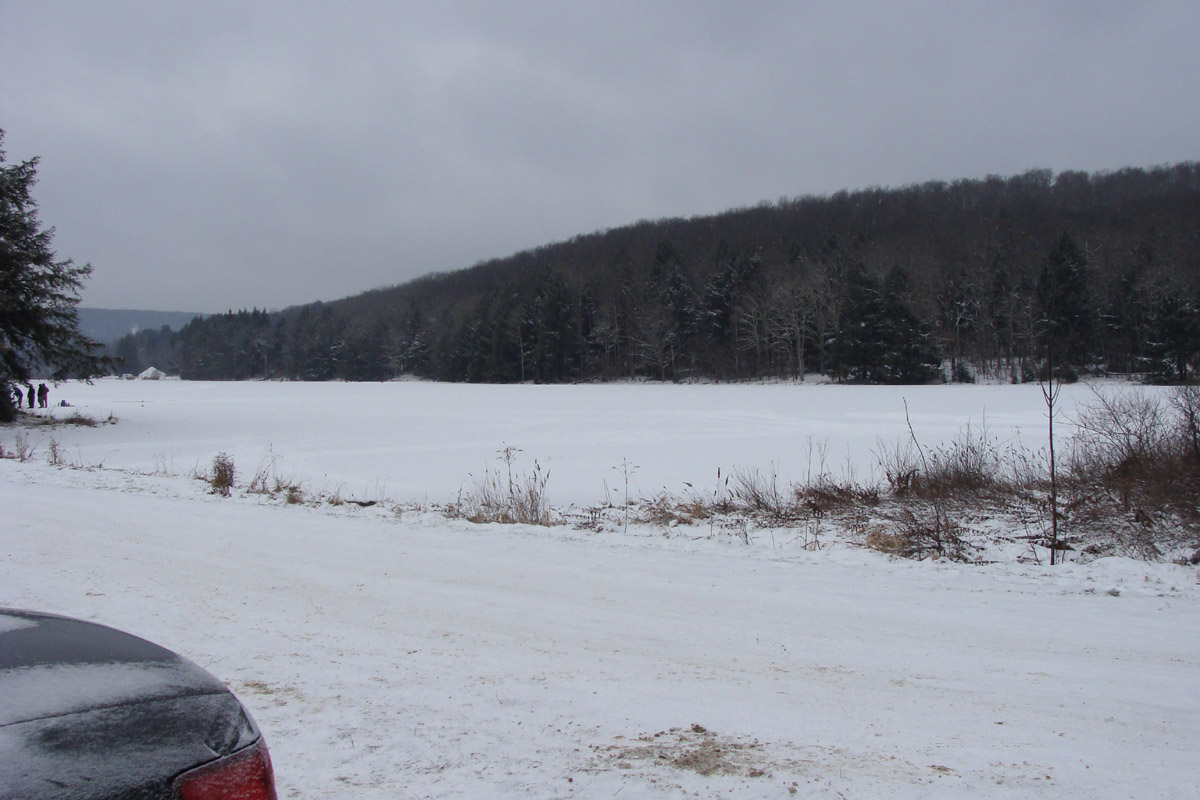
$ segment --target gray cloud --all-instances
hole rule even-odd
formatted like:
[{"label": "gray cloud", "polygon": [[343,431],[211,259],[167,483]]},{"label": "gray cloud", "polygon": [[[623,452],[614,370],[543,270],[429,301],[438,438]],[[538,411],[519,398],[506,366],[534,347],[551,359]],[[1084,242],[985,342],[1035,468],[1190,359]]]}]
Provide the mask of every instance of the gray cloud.
[{"label": "gray cloud", "polygon": [[88,305],[218,310],[329,299],[640,218],[693,215],[785,196],[1019,171],[1032,167],[1096,170],[1195,159],[1200,138],[1200,6],[1191,0],[1170,2],[642,3],[283,3],[35,2],[0,0],[0,119],[10,160],[40,155],[42,221],[57,227],[57,250],[97,268],[83,298]]}]

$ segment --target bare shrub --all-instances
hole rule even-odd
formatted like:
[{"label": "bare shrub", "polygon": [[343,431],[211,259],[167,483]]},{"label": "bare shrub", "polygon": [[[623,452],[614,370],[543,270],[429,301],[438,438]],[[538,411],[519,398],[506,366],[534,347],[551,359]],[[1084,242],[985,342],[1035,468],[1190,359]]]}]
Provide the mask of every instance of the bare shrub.
[{"label": "bare shrub", "polygon": [[214,457],[211,467],[208,482],[213,492],[226,497],[230,496],[235,481],[235,466],[233,460],[228,454],[221,452]]},{"label": "bare shrub", "polygon": [[788,510],[786,502],[778,487],[778,477],[773,465],[770,472],[764,475],[757,468],[749,470],[735,470],[732,475],[734,486],[732,492],[735,502],[743,509],[752,513],[765,514],[776,518],[788,516]]},{"label": "bare shrub", "polygon": [[[705,497],[704,493],[695,489],[691,484],[684,482],[687,489],[677,503],[681,515],[693,521],[711,520],[716,510],[717,504],[725,489],[718,486],[711,494],[711,499]],[[718,480],[720,477],[720,470],[718,470]]]},{"label": "bare shrub", "polygon": [[1096,401],[1081,410],[1076,424],[1079,431],[1072,454],[1071,469],[1073,480],[1080,485],[1100,488],[1124,507],[1151,517],[1156,511],[1168,508],[1193,518],[1200,516],[1196,504],[1200,489],[1200,463],[1196,455],[1200,447],[1200,433],[1196,428],[1200,407],[1200,394],[1192,387],[1180,387],[1165,404],[1159,398],[1140,392],[1129,391],[1106,395],[1096,392]]},{"label": "bare shrub", "polygon": [[911,440],[890,444],[878,438],[875,453],[877,462],[881,469],[889,489],[894,496],[905,496],[911,492],[921,472],[921,462]]},{"label": "bare shrub", "polygon": [[1009,484],[1009,494],[1024,492],[1031,488],[1041,486],[1045,481],[1045,477],[1048,473],[1048,466],[1045,462],[1045,453],[1032,451],[1018,442],[1008,444],[1001,456],[1001,462],[999,468],[1001,479]]},{"label": "bare shrub", "polygon": [[551,525],[552,518],[545,492],[549,476],[535,459],[532,471],[522,474],[514,472],[514,463],[519,449],[509,446],[498,452],[504,465],[504,471],[486,470],[469,490],[460,491],[459,499],[447,510],[454,516],[478,523],[493,522],[513,524]]},{"label": "bare shrub", "polygon": [[272,495],[274,479],[276,474],[275,467],[275,460],[273,454],[270,454],[261,461],[256,471],[247,485],[246,492],[254,494]]},{"label": "bare shrub", "polygon": [[164,456],[155,454],[152,458],[154,464],[154,468],[149,474],[158,476],[169,477],[175,475],[173,462]]},{"label": "bare shrub", "polygon": [[623,459],[621,465],[613,468],[621,473],[623,489],[624,531],[627,532],[630,515],[630,509],[632,501],[630,493],[630,481],[634,474],[638,471],[639,467],[629,462],[628,459]]},{"label": "bare shrub", "polygon": [[[902,500],[897,523],[892,530],[874,530],[865,538],[869,547],[909,558],[923,558],[929,555],[962,559],[965,545],[961,527],[951,519],[951,501],[953,497],[975,492],[994,482],[998,460],[985,423],[976,434],[969,425],[947,445],[932,452],[928,457],[914,430],[905,400],[905,414],[911,445],[880,446],[877,456],[895,496]],[[862,530],[868,528],[864,519],[858,527]]]},{"label": "bare shrub", "polygon": [[296,480],[287,478],[277,475],[273,475],[268,484],[269,488],[267,494],[273,498],[282,496],[288,504],[301,504],[307,499],[302,483]]},{"label": "bare shrub", "polygon": [[330,505],[336,507],[341,507],[347,502],[346,498],[343,496],[344,484],[340,484],[331,492],[324,495],[326,502]]},{"label": "bare shrub", "polygon": [[935,501],[916,501],[905,504],[901,509],[898,518],[890,528],[875,528],[866,535],[867,546],[882,552],[907,558],[920,559],[930,557],[965,561],[967,548],[962,527],[951,521]]},{"label": "bare shrub", "polygon": [[934,451],[930,459],[928,475],[924,476],[927,491],[951,495],[964,492],[975,492],[992,486],[996,480],[1000,461],[994,441],[990,435],[985,418],[983,424],[976,430],[969,424],[947,445]]},{"label": "bare shrub", "polygon": [[910,439],[892,444],[878,440],[875,452],[876,458],[891,493],[898,498],[913,495],[925,498],[941,497],[948,498],[994,488],[1003,473],[1001,456],[985,422],[978,430],[969,424],[947,444],[926,455],[910,425]]},{"label": "bare shrub", "polygon": [[32,457],[35,451],[35,447],[29,443],[25,435],[21,433],[17,433],[14,438],[13,447],[9,450],[5,451],[0,446],[0,457],[16,460],[23,463],[29,461]]},{"label": "bare shrub", "polygon": [[1185,450],[1189,454],[1194,467],[1200,470],[1200,385],[1178,386],[1168,400],[1176,415],[1176,426],[1177,434]]},{"label": "bare shrub", "polygon": [[51,438],[48,443],[47,448],[47,460],[50,465],[55,466],[62,466],[63,462],[62,456],[61,447],[55,439]]},{"label": "bare shrub", "polygon": [[283,497],[288,504],[299,504],[304,502],[306,498],[300,481],[280,475],[278,471],[276,458],[272,450],[260,463],[257,470],[245,488],[248,493],[265,495],[272,498]]},{"label": "bare shrub", "polygon": [[867,534],[865,543],[868,548],[890,555],[901,557],[911,557],[913,550],[906,538],[895,531],[882,526],[875,526]]},{"label": "bare shrub", "polygon": [[1200,409],[1200,395],[1194,387],[1181,387],[1165,399],[1136,390],[1109,394],[1095,393],[1095,401],[1081,410],[1076,423],[1079,433],[1074,442],[1067,493],[1071,500],[1066,510],[1076,527],[1093,531],[1092,539],[1105,538],[1108,551],[1144,558],[1159,558],[1166,552],[1200,544],[1200,468],[1196,424]]},{"label": "bare shrub", "polygon": [[712,508],[716,511],[723,513],[727,513],[732,509],[730,501],[731,495],[729,487],[730,478],[728,474],[722,477],[722,470],[718,467],[716,475],[716,485],[714,489],[712,501]]},{"label": "bare shrub", "polygon": [[649,502],[644,502],[638,510],[636,521],[668,527],[679,525],[692,525],[699,521],[709,520],[713,515],[712,510],[703,502],[693,496],[678,497],[662,492]]},{"label": "bare shrub", "polygon": [[859,486],[836,481],[831,477],[826,475],[813,482],[794,486],[793,493],[796,504],[797,517],[820,519],[828,515],[840,512],[878,505],[880,500],[877,488],[869,486]]},{"label": "bare shrub", "polygon": [[1093,389],[1095,400],[1081,411],[1076,420],[1077,432],[1071,468],[1086,475],[1097,470],[1131,472],[1150,467],[1170,455],[1170,432],[1164,408],[1158,398],[1138,391],[1119,392],[1107,395]]}]

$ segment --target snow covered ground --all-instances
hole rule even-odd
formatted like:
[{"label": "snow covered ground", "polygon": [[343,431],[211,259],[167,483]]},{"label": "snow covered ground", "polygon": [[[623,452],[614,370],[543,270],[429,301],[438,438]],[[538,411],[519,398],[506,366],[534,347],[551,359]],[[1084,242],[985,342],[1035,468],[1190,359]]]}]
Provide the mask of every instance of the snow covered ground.
[{"label": "snow covered ground", "polygon": [[[223,450],[234,457],[243,482],[264,460],[314,490],[367,498],[445,501],[507,445],[550,468],[549,494],[556,505],[619,499],[617,465],[636,464],[634,495],[714,485],[716,469],[771,467],[786,481],[805,477],[813,450],[826,449],[829,470],[869,472],[877,439],[907,436],[902,396],[918,435],[932,446],[986,415],[993,434],[1036,445],[1045,417],[1037,387],[658,386],[471,387],[430,384],[210,384],[106,381],[59,386],[53,395],[114,426],[0,429],[0,443],[11,452],[18,434],[36,450],[30,461],[0,460],[0,604],[82,616],[129,630],[178,650],[223,678],[253,710],[271,745],[282,797],[406,798],[817,797],[1191,798],[1200,795],[1195,757],[1200,745],[1200,576],[1196,568],[1113,559],[1066,565],[914,563],[835,543],[810,553],[785,532],[759,531],[750,544],[697,527],[591,531],[466,523],[382,503],[373,507],[291,505],[238,491],[223,499],[187,475]],[[52,440],[69,469],[46,463]]]}]

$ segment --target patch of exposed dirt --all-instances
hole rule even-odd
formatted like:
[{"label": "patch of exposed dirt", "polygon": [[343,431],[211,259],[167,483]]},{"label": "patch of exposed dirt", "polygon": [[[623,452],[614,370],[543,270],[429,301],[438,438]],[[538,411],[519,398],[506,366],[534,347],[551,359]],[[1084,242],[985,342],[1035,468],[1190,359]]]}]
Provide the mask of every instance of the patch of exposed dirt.
[{"label": "patch of exposed dirt", "polygon": [[233,681],[232,686],[238,694],[250,694],[262,696],[274,706],[283,706],[294,700],[304,699],[301,693],[291,685],[275,685],[262,681],[252,679],[244,681]]},{"label": "patch of exposed dirt", "polygon": [[594,748],[601,757],[616,763],[617,768],[632,768],[635,762],[669,766],[677,769],[691,771],[704,776],[719,775],[735,775],[747,777],[763,777],[766,773],[761,745],[758,741],[719,736],[696,723],[688,728],[675,728],[641,736],[631,740],[619,736],[615,744]]}]

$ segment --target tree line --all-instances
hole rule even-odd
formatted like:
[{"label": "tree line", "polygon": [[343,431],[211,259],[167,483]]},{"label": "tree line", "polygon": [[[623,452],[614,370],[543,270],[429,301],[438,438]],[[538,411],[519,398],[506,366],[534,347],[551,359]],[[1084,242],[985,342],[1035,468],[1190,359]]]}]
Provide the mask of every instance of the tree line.
[{"label": "tree line", "polygon": [[1167,382],[1189,381],[1200,364],[1200,163],[1098,173],[1031,171],[1019,175],[786,199],[705,217],[643,221],[344,299],[275,311],[240,311],[194,320],[178,332],[148,330],[117,344],[118,354],[152,350],[175,360],[184,379],[386,380],[408,375],[448,381],[539,382],[648,378],[661,380],[799,378],[813,372],[853,382],[918,383],[986,376],[1015,381],[1036,380],[1050,364],[1067,380],[1081,373],[1116,372]]}]

